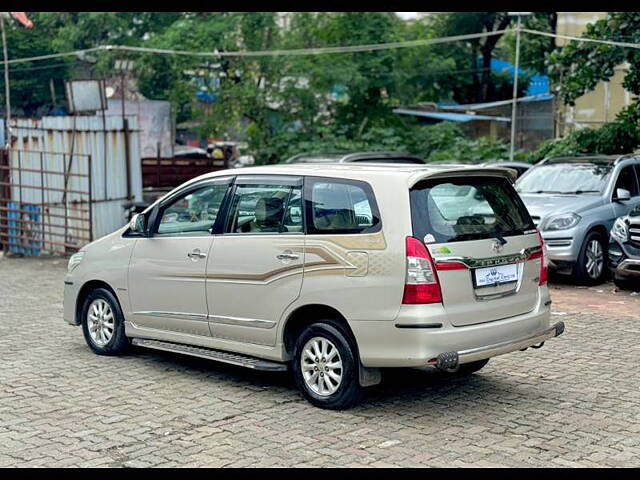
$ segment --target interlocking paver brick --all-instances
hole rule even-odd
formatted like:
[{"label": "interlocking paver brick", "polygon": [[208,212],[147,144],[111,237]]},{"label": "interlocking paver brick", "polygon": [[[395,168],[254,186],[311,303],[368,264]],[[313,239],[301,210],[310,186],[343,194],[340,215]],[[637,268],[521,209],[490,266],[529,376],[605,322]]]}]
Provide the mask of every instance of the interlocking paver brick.
[{"label": "interlocking paver brick", "polygon": [[[260,373],[182,356],[137,349],[122,357],[99,357],[90,352],[79,329],[63,323],[61,303],[65,261],[49,259],[0,259],[0,466],[82,466],[86,467],[161,466],[473,466],[477,467],[542,466],[640,466],[640,377],[637,373],[640,298],[610,291],[611,286],[583,290],[565,285],[552,286],[554,309],[567,326],[565,336],[549,341],[544,348],[495,358],[478,375],[453,380],[439,373],[402,370],[387,372],[383,384],[373,388],[362,405],[345,412],[322,411],[305,402],[287,374]],[[586,309],[595,302],[606,304],[606,308]]]}]

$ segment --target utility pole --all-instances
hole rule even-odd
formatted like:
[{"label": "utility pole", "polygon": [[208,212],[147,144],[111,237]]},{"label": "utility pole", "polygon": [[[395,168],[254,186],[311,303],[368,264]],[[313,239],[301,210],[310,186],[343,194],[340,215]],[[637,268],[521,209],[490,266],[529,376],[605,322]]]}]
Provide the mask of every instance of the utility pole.
[{"label": "utility pole", "polygon": [[508,12],[508,15],[513,16],[517,16],[516,43],[516,52],[514,70],[514,79],[512,101],[511,133],[510,144],[510,161],[514,161],[516,124],[517,102],[518,81],[520,48],[521,24],[521,16],[532,15],[532,12]]},{"label": "utility pole", "polygon": [[10,128],[11,112],[10,93],[9,76],[8,55],[4,21],[4,17],[0,14],[0,27],[3,45],[4,67],[5,93],[6,117],[6,148],[9,148],[11,141],[11,132]]}]

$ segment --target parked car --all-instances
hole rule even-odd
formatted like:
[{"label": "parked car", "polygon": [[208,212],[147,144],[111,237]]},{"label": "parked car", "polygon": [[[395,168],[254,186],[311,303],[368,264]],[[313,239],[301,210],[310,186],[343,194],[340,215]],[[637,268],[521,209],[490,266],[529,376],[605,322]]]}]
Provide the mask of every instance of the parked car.
[{"label": "parked car", "polygon": [[638,182],[640,171],[640,158],[636,156],[619,156],[562,157],[543,160],[518,179],[516,186],[536,225],[542,232],[549,253],[550,267],[564,274],[571,274],[578,283],[594,285],[603,282],[607,271],[607,249],[609,232],[616,218],[626,214],[640,204],[640,193]]},{"label": "parked car", "polygon": [[[64,291],[64,320],[81,327],[88,346],[99,355],[121,354],[130,344],[201,357],[262,370],[290,370],[303,395],[315,406],[334,409],[348,408],[361,398],[364,387],[379,383],[381,367],[434,367],[455,376],[479,371],[493,356],[542,345],[565,330],[562,322],[550,324],[550,301],[542,240],[504,169],[433,168],[416,166],[399,169],[392,165],[313,165],[270,166],[212,172],[178,187],[119,230],[87,246],[70,258]],[[451,205],[451,195],[461,200]]]},{"label": "parked car", "polygon": [[311,163],[346,163],[355,162],[378,163],[422,164],[424,164],[424,160],[417,156],[408,153],[400,152],[388,152],[383,151],[379,152],[365,152],[343,153],[300,154],[287,159],[284,163],[288,164]]},{"label": "parked car", "polygon": [[609,263],[614,283],[621,289],[640,289],[640,207],[635,207],[628,215],[620,217],[616,220],[611,231],[608,253]]}]

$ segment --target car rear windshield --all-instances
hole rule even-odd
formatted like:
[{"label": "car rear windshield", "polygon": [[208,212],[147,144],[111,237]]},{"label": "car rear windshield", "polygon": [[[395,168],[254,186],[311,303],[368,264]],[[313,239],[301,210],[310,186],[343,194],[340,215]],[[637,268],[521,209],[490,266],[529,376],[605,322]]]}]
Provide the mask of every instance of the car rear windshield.
[{"label": "car rear windshield", "polygon": [[445,179],[436,179],[419,182],[410,192],[412,223],[414,235],[426,243],[443,243],[488,238],[497,238],[530,233],[535,227],[524,205],[506,178],[492,177],[458,177]]}]

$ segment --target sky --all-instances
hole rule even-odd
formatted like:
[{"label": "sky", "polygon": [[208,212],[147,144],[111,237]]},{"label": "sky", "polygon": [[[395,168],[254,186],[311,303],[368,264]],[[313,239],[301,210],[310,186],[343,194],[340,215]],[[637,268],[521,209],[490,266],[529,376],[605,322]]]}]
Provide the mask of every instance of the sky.
[{"label": "sky", "polygon": [[403,19],[406,20],[415,18],[417,14],[417,12],[394,12]]}]

